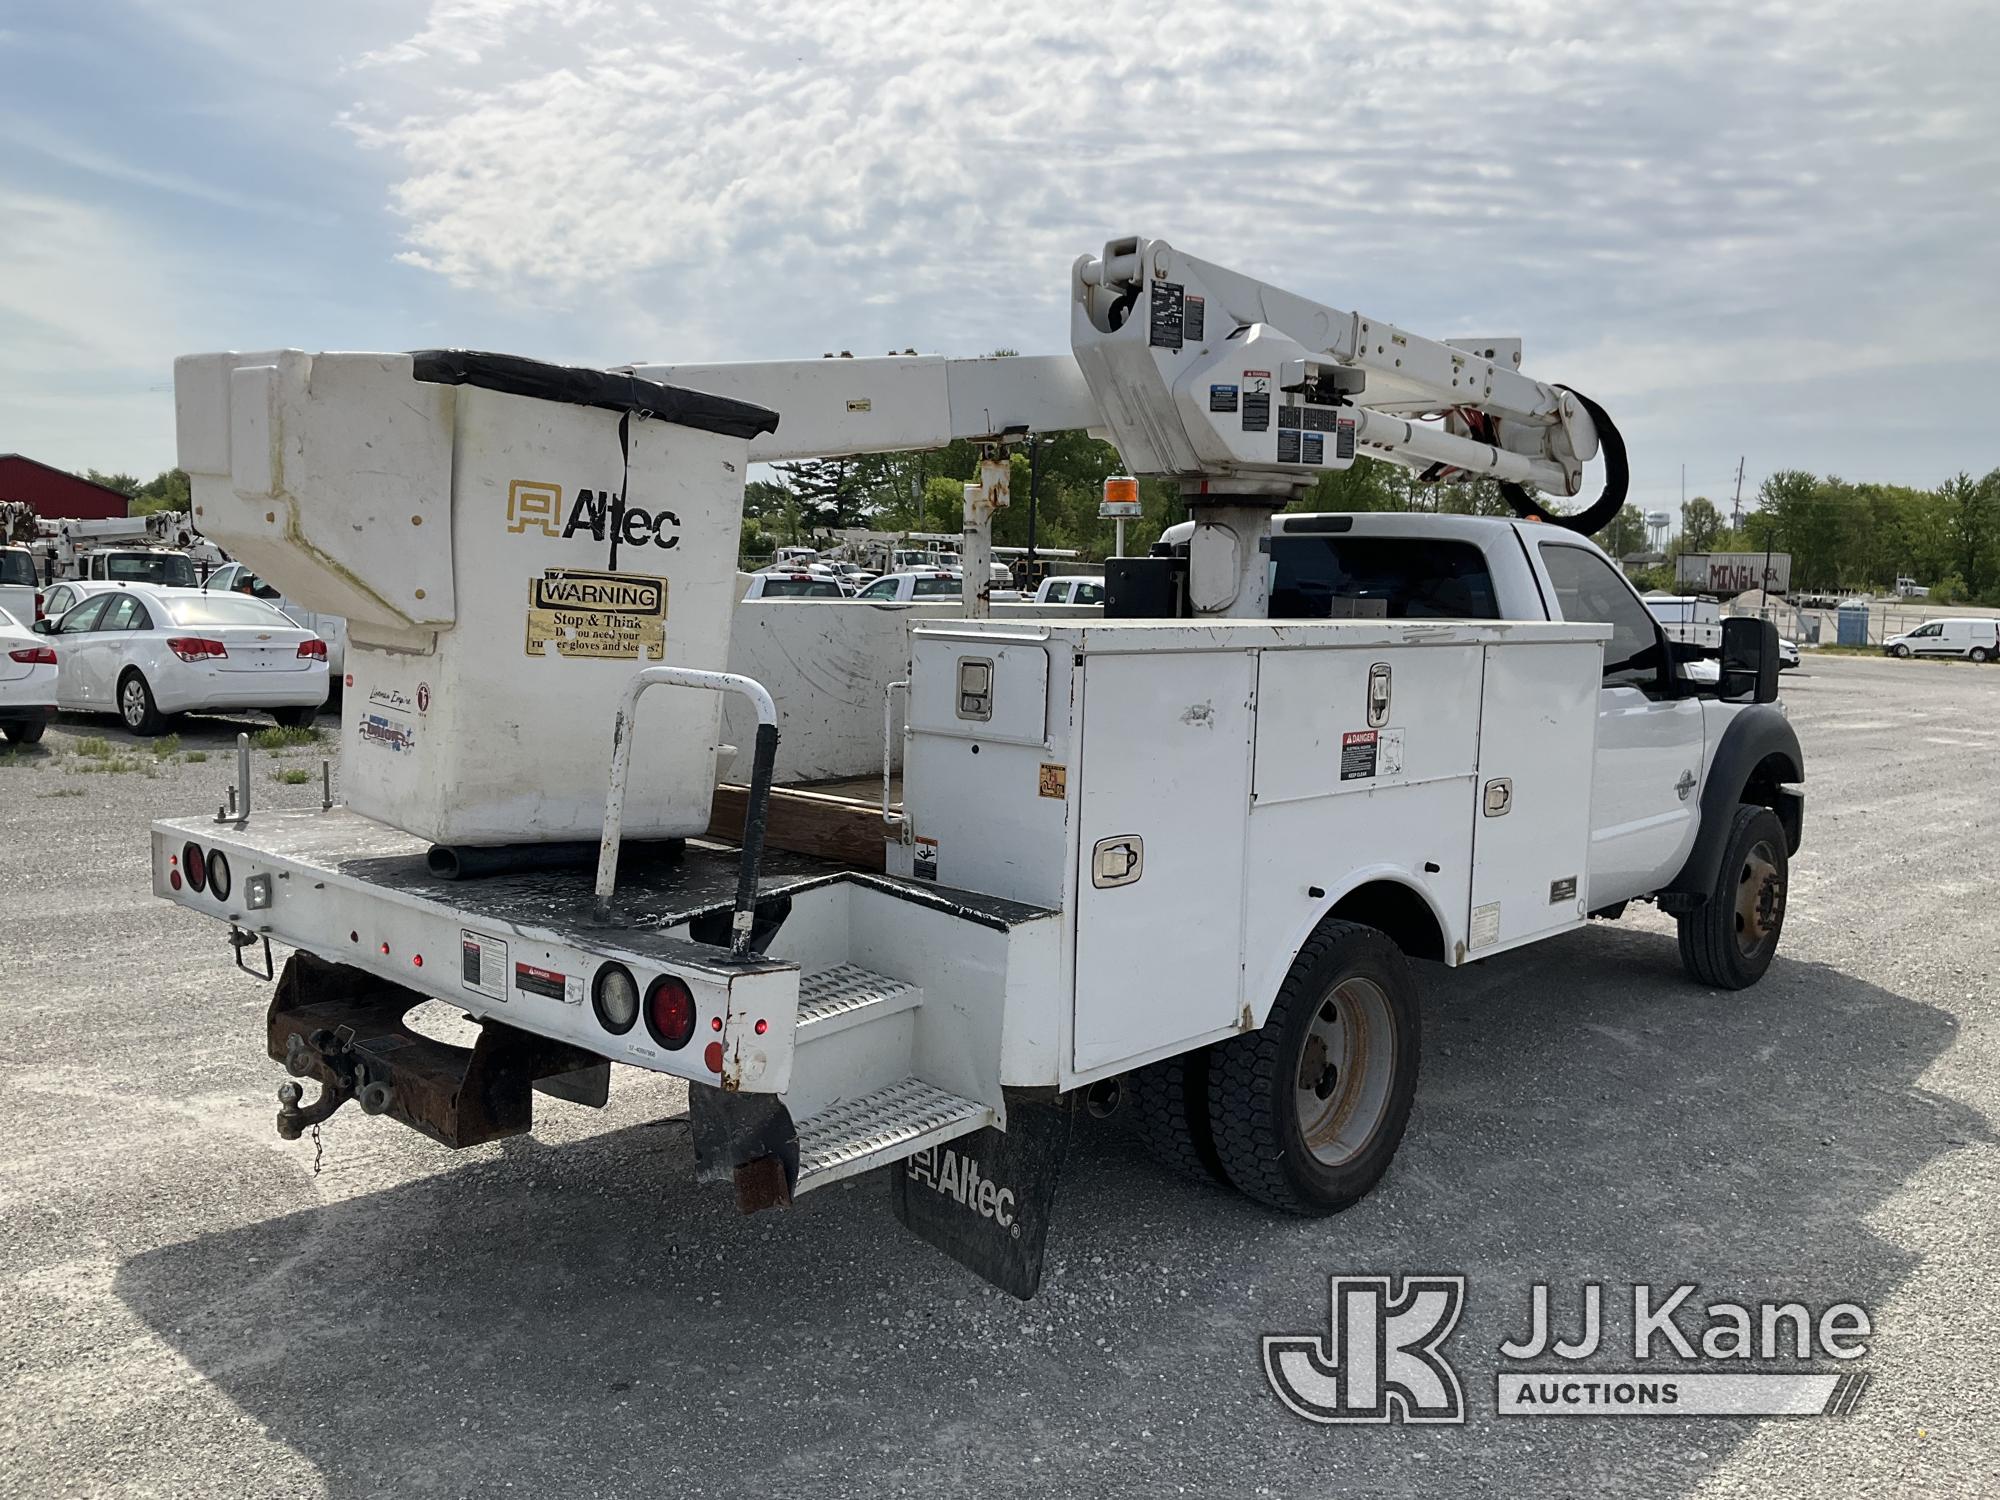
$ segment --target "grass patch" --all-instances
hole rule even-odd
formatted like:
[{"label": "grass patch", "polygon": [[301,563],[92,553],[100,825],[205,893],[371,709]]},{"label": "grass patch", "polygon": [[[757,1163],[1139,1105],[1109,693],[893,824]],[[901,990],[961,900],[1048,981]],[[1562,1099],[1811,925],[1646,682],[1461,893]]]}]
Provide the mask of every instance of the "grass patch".
[{"label": "grass patch", "polygon": [[113,756],[113,750],[109,740],[101,736],[88,736],[79,740],[75,747],[76,753],[81,756],[103,759]]},{"label": "grass patch", "polygon": [[188,763],[202,763],[207,761],[210,757],[208,752],[204,750],[193,750],[187,752],[183,758]]},{"label": "grass patch", "polygon": [[287,785],[299,785],[308,783],[314,779],[312,772],[298,768],[278,769],[271,773],[271,780]]},{"label": "grass patch", "polygon": [[138,759],[125,756],[110,756],[89,760],[74,768],[79,772],[87,774],[125,774],[139,771],[144,768]]},{"label": "grass patch", "polygon": [[52,790],[41,795],[46,797],[57,798],[80,797],[85,795],[83,788],[72,788],[66,787]]},{"label": "grass patch", "polygon": [[316,726],[296,727],[273,726],[260,731],[251,737],[251,743],[256,748],[270,751],[316,744],[322,739],[322,733]]},{"label": "grass patch", "polygon": [[157,759],[168,759],[181,751],[182,743],[179,734],[168,734],[154,741],[152,749]]}]

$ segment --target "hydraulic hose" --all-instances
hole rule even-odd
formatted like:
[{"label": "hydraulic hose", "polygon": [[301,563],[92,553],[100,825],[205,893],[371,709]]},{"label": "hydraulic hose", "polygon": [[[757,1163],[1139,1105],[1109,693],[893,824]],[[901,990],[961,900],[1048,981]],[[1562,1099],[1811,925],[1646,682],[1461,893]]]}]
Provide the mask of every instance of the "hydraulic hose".
[{"label": "hydraulic hose", "polygon": [[1601,406],[1569,386],[1556,386],[1574,397],[1591,416],[1599,437],[1605,468],[1605,486],[1599,497],[1585,511],[1572,515],[1557,514],[1544,509],[1524,487],[1509,481],[1499,482],[1500,493],[1517,515],[1590,536],[1611,522],[1624,506],[1629,488],[1629,467],[1626,447],[1620,432]]}]

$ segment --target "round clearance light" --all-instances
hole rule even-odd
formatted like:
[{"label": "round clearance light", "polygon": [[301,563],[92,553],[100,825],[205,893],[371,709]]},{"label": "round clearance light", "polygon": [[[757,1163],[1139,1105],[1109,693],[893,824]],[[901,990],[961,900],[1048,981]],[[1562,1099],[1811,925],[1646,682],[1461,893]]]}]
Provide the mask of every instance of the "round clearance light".
[{"label": "round clearance light", "polygon": [[691,990],[684,981],[674,975],[661,975],[649,988],[646,999],[646,1022],[654,1040],[668,1050],[679,1050],[689,1042],[696,1027],[696,1007]]},{"label": "round clearance light", "polygon": [[232,886],[232,874],[226,854],[219,849],[210,851],[207,860],[207,876],[210,893],[217,901],[226,901],[230,894]]},{"label": "round clearance light", "polygon": [[192,842],[185,844],[181,853],[181,861],[188,885],[197,894],[205,889],[207,878],[205,857],[201,847]]},{"label": "round clearance light", "polygon": [[637,1019],[640,1002],[640,991],[630,971],[624,965],[614,962],[607,962],[599,968],[593,982],[593,1006],[600,1024],[610,1033],[621,1034],[630,1031]]}]

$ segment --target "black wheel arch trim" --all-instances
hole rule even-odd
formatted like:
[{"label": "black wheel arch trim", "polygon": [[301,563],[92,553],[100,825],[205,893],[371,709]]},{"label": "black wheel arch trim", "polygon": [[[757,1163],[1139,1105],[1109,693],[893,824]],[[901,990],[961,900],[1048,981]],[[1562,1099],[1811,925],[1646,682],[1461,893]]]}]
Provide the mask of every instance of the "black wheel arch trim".
[{"label": "black wheel arch trim", "polygon": [[[1795,730],[1784,712],[1772,704],[1752,704],[1737,713],[1725,729],[1706,776],[1701,795],[1701,827],[1687,861],[1666,891],[1704,899],[1712,890],[1729,833],[1733,809],[1745,801],[1767,801],[1785,829],[1788,855],[1796,855],[1802,838],[1803,794],[1787,785],[1804,781],[1804,759]],[[1771,765],[1761,797],[1745,795],[1768,761]]]}]

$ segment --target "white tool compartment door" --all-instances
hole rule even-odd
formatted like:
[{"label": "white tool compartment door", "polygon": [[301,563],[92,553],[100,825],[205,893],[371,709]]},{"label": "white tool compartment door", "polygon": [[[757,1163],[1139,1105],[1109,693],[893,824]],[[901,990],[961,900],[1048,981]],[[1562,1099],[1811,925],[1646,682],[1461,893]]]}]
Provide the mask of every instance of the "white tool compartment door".
[{"label": "white tool compartment door", "polygon": [[[1085,665],[1076,914],[1076,975],[1072,1063],[1080,1073],[1230,1026],[1241,1012],[1242,875],[1250,780],[1255,656],[1251,653],[1149,653],[1091,656]],[[1100,844],[1111,869],[1099,869]]]},{"label": "white tool compartment door", "polygon": [[1591,794],[1602,649],[1597,642],[1491,643],[1485,649],[1479,768],[1474,794],[1474,862],[1467,955],[1474,958],[1584,921],[1591,824]]}]

